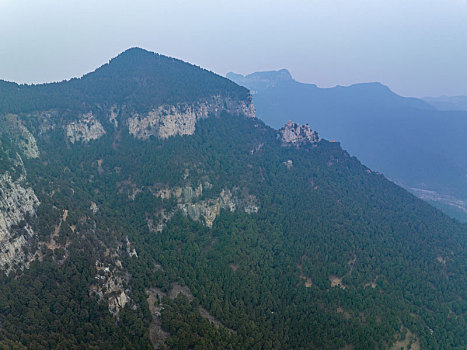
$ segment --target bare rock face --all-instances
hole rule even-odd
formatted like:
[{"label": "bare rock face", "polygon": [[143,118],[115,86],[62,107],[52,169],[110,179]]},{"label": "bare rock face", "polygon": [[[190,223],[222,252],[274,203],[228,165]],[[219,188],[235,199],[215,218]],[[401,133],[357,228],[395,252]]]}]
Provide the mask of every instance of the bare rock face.
[{"label": "bare rock face", "polygon": [[17,115],[9,114],[0,118],[0,134],[4,132],[8,134],[9,138],[13,139],[20,149],[23,155],[27,158],[38,158],[40,154],[35,137],[31,133],[25,126],[21,120]]},{"label": "bare rock face", "polygon": [[126,250],[127,254],[131,257],[138,257],[138,255],[135,248],[132,246],[127,236],[126,238]]},{"label": "bare rock face", "polygon": [[196,221],[200,220],[201,217],[204,218],[205,222],[208,227],[212,227],[214,221],[219,214],[221,209],[226,209],[231,211],[235,211],[237,207],[237,198],[232,198],[232,193],[228,190],[222,190],[218,198],[201,201],[193,203],[186,203],[179,205],[179,207],[183,213],[191,218]]},{"label": "bare rock face", "polygon": [[89,114],[84,115],[76,121],[72,122],[66,126],[66,135],[70,142],[74,144],[76,142],[88,142],[92,140],[97,140],[106,133],[101,123],[94,117],[92,113],[87,113]]},{"label": "bare rock face", "polygon": [[164,105],[150,112],[145,117],[135,116],[128,120],[129,133],[140,139],[147,139],[152,135],[161,138],[168,138],[169,136],[180,135],[192,135],[195,130],[195,126],[197,119],[197,114],[200,115],[204,112],[204,108],[195,112],[191,106],[178,106]]},{"label": "bare rock face", "polygon": [[129,133],[140,139],[146,139],[152,136],[164,139],[177,135],[191,135],[195,132],[197,120],[207,118],[212,115],[217,116],[224,111],[234,114],[240,114],[251,118],[255,118],[255,110],[251,100],[246,102],[218,96],[214,96],[209,99],[203,100],[193,104],[180,103],[175,105],[163,105],[156,108],[151,111],[145,116],[135,115],[128,120]]},{"label": "bare rock face", "polygon": [[[188,186],[184,187],[166,188],[158,191],[155,196],[163,199],[176,198],[178,203],[175,211],[179,209],[185,215],[196,221],[203,219],[207,227],[212,227],[215,220],[220,213],[221,209],[225,209],[231,211],[242,210],[248,214],[252,214],[258,212],[259,208],[256,197],[252,195],[245,194],[241,194],[239,188],[227,189],[223,189],[218,197],[199,200],[203,192],[203,188],[210,188],[212,185],[206,182],[203,187],[202,183],[195,188]],[[164,212],[159,215],[161,220],[157,226],[152,222],[148,223],[151,231],[157,232],[161,232],[164,227],[166,222],[171,219],[175,212],[169,213]]]},{"label": "bare rock face", "polygon": [[125,291],[120,291],[120,294],[109,298],[109,310],[113,315],[118,314],[118,313],[121,309],[125,307],[125,306],[129,301],[130,300]]},{"label": "bare rock face", "polygon": [[90,287],[90,294],[97,296],[99,302],[105,300],[108,304],[109,312],[116,316],[117,316],[122,308],[131,301],[129,294],[129,289],[125,287],[128,283],[130,276],[121,269],[121,263],[114,266],[110,264],[106,264],[100,261],[96,261],[96,269],[98,273],[95,277],[95,282]]},{"label": "bare rock face", "polygon": [[111,122],[114,126],[116,128],[118,128],[119,123],[118,122],[119,108],[115,105],[110,108],[108,118],[110,123]]},{"label": "bare rock face", "polygon": [[282,163],[288,168],[286,169],[291,169],[293,166],[293,162],[292,160],[288,160],[285,162]]},{"label": "bare rock face", "polygon": [[96,214],[98,212],[99,208],[95,202],[91,202],[90,209],[90,211],[94,214]]},{"label": "bare rock face", "polygon": [[286,125],[279,130],[279,135],[284,145],[289,145],[298,147],[305,144],[311,144],[313,145],[319,143],[321,139],[318,133],[312,130],[308,124],[302,125],[289,121]]},{"label": "bare rock face", "polygon": [[39,201],[31,187],[27,187],[25,179],[22,174],[17,180],[13,180],[9,173],[0,174],[0,269],[9,272],[14,264],[27,265],[30,258],[32,258],[32,254],[28,254],[25,250],[31,238],[35,234],[32,229],[26,221],[27,216],[34,216],[39,205]]}]

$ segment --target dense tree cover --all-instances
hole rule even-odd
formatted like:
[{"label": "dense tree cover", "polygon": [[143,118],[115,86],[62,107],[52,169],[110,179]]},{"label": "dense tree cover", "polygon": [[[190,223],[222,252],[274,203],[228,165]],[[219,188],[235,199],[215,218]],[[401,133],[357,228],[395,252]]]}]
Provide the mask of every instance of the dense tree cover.
[{"label": "dense tree cover", "polygon": [[[393,343],[403,327],[415,334],[424,349],[464,348],[466,343],[466,228],[365,167],[334,143],[323,141],[316,147],[308,145],[299,149],[282,146],[274,131],[259,121],[226,115],[199,122],[195,135],[156,140],[138,141],[126,132],[110,131],[99,140],[88,144],[68,145],[62,134],[52,131],[38,139],[42,158],[25,161],[29,179],[42,201],[34,226],[41,240],[47,240],[65,208],[71,213],[57,240],[68,245],[65,251],[43,249],[44,258],[22,272],[2,278],[0,286],[0,315],[2,346],[46,348],[50,347],[149,348],[148,329],[151,317],[146,299],[146,289],[158,288],[167,293],[174,282],[187,286],[195,298],[191,302],[183,296],[163,299],[162,327],[171,334],[164,345],[168,348],[221,348],[234,349],[315,348],[336,349],[351,344],[356,349],[386,348]],[[214,186],[203,195],[213,199],[223,189],[238,187],[257,198],[260,209],[256,214],[223,210],[211,229],[178,213],[161,233],[150,232],[146,220],[160,208],[174,209],[175,201],[156,198],[152,190],[159,185],[182,186],[188,183],[194,186],[207,180]],[[94,261],[105,258],[104,249],[122,244],[127,236],[134,245],[139,257],[122,256],[123,265],[130,275],[131,303],[122,310],[117,320],[110,315],[105,304],[89,294],[89,286],[96,275]],[[140,192],[132,200],[119,184],[129,180]],[[199,304],[223,325],[218,328],[200,315]],[[341,287],[331,287],[331,276],[342,278]],[[99,210],[94,216],[89,211],[90,201],[97,203]],[[283,163],[291,159],[294,165],[289,170]],[[97,165],[97,159],[103,160],[101,172]],[[312,285],[305,286],[307,277]]]},{"label": "dense tree cover", "polygon": [[7,137],[2,137],[2,135],[0,135],[0,173],[4,173],[7,171],[12,172],[12,169],[15,169],[15,165],[13,160],[11,154],[12,151],[16,151],[17,149]]},{"label": "dense tree cover", "polygon": [[110,349],[115,348],[149,348],[147,337],[147,324],[137,321],[133,311],[124,309],[120,316],[120,320],[117,325],[105,305],[97,303],[89,294],[87,287],[95,276],[94,261],[89,251],[93,250],[91,246],[84,244],[69,250],[73,253],[61,264],[56,263],[51,250],[47,250],[43,262],[36,262],[17,279],[3,277],[0,283],[0,304],[2,328],[0,332],[0,348],[44,349],[55,348],[65,349],[76,348]]},{"label": "dense tree cover", "polygon": [[133,109],[142,112],[161,104],[171,104],[181,102],[189,103],[215,95],[237,99],[249,99],[249,93],[247,89],[239,86],[229,80],[208,71],[179,60],[150,52],[137,48],[133,48],[124,52],[95,71],[80,78],[75,78],[68,81],[36,85],[20,85],[0,80],[0,113],[12,113],[42,111],[60,108],[68,110],[88,112],[90,108],[99,105],[111,106],[115,104],[126,105]]}]

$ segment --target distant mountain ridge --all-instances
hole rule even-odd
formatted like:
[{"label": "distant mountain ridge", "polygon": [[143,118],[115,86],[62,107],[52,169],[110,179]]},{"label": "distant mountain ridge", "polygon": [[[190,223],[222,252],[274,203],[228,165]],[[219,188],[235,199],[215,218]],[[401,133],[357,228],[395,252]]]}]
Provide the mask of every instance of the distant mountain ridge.
[{"label": "distant mountain ridge", "polygon": [[467,111],[467,96],[442,96],[438,97],[424,97],[423,100],[430,104],[439,110],[450,111]]},{"label": "distant mountain ridge", "polygon": [[[420,99],[403,97],[393,92],[386,86],[378,82],[363,83],[355,84],[348,86],[338,86],[330,88],[320,88],[314,84],[309,84],[301,83],[295,80],[287,69],[276,71],[256,72],[245,76],[233,73],[229,73],[225,76],[240,85],[245,86],[251,90],[253,94],[262,93],[267,89],[273,89],[282,90],[286,88],[292,92],[298,94],[297,99],[302,97],[306,98],[304,102],[311,104],[315,110],[338,111],[346,107],[357,108],[378,108],[382,107],[394,109],[403,108],[415,108],[425,110],[434,110],[435,108],[426,102]],[[269,123],[273,122],[272,127],[280,127],[282,121],[277,121],[268,120]],[[307,92],[310,96],[306,96]],[[309,99],[312,95],[313,99]]]},{"label": "distant mountain ridge", "polygon": [[[265,72],[255,73],[245,76],[229,73],[227,77],[252,90],[258,117],[277,129],[290,118],[301,123],[308,123],[324,137],[341,141],[344,148],[360,159],[371,168],[382,172],[390,178],[418,195],[432,191],[437,196],[422,196],[427,200],[458,218],[467,221],[467,208],[458,205],[467,201],[467,139],[464,134],[467,129],[467,113],[460,111],[440,111],[424,100],[399,96],[380,83],[369,83],[357,84],[346,87],[320,88],[313,84],[304,84],[293,80],[285,70],[274,72]],[[289,79],[281,79],[287,75]],[[456,198],[452,202],[449,198]]]},{"label": "distant mountain ridge", "polygon": [[283,69],[278,71],[274,71],[258,72],[250,74],[246,76],[239,74],[231,73],[233,72],[228,73],[226,77],[231,80],[236,82],[241,85],[248,84],[253,91],[252,93],[254,94],[256,89],[262,89],[275,86],[279,83],[294,82],[293,77],[287,69]]}]

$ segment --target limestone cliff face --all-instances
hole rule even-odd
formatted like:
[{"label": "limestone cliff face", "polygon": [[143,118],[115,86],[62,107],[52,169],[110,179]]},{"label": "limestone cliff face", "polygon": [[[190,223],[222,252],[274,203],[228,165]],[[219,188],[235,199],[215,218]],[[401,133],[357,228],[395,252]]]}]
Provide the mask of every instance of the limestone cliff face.
[{"label": "limestone cliff face", "polygon": [[[183,214],[197,221],[203,219],[207,227],[212,227],[215,220],[220,213],[221,209],[225,209],[231,211],[242,210],[249,214],[258,212],[259,208],[255,195],[242,194],[239,188],[227,189],[223,189],[217,197],[200,200],[200,198],[203,193],[203,188],[210,188],[212,185],[206,182],[203,187],[202,183],[195,188],[188,186],[183,188],[179,187],[168,189],[163,189],[156,193],[156,196],[163,199],[176,198],[178,203],[176,208],[181,210]],[[164,223],[171,219],[170,214],[162,213],[161,218],[163,222],[155,227],[152,223],[153,231],[163,231]]]},{"label": "limestone cliff face", "polygon": [[0,134],[6,133],[10,139],[14,140],[15,144],[18,146],[24,156],[29,159],[34,158],[38,158],[40,154],[35,137],[32,134],[26,127],[18,116],[13,114],[10,114],[0,117]]},{"label": "limestone cliff face", "polygon": [[298,147],[305,144],[311,144],[313,145],[319,143],[321,139],[318,133],[312,130],[308,124],[302,125],[289,121],[286,125],[279,130],[279,136],[284,146],[294,146]]},{"label": "limestone cliff face", "polygon": [[89,294],[96,297],[98,301],[107,304],[110,313],[118,317],[119,313],[128,303],[132,304],[131,294],[131,290],[129,286],[131,278],[130,273],[124,267],[122,263],[126,258],[139,258],[135,248],[126,236],[125,241],[105,248],[105,253],[95,263],[96,275],[93,281],[89,287]]},{"label": "limestone cliff face", "polygon": [[129,296],[130,290],[125,287],[128,283],[130,278],[129,274],[123,269],[120,260],[116,260],[116,264],[106,264],[98,260],[95,264],[97,272],[94,283],[90,287],[89,293],[96,296],[99,302],[104,301],[108,304],[109,312],[114,315],[118,315],[121,309],[131,300]]},{"label": "limestone cliff face", "polygon": [[22,138],[19,142],[19,145],[24,155],[28,158],[38,158],[39,156],[39,150],[37,146],[36,140],[32,134],[25,128],[24,127],[22,134]]},{"label": "limestone cliff face", "polygon": [[163,105],[156,108],[151,111],[145,116],[135,115],[128,119],[129,133],[140,139],[146,139],[152,136],[164,139],[176,135],[192,135],[195,131],[197,121],[212,116],[219,116],[221,112],[225,111],[234,114],[240,114],[251,118],[255,118],[255,110],[252,101],[236,100],[229,98],[223,98],[219,96],[214,96],[208,99],[201,100],[193,104],[180,103],[175,105]]},{"label": "limestone cliff face", "polygon": [[66,135],[70,142],[74,144],[76,142],[88,142],[92,140],[96,140],[103,136],[106,132],[101,123],[94,117],[92,113],[87,114],[82,116],[76,121],[72,122],[66,126]]},{"label": "limestone cliff face", "polygon": [[221,209],[226,209],[231,211],[235,211],[238,205],[238,199],[232,197],[232,193],[228,190],[222,190],[220,194],[217,198],[205,200],[193,203],[185,203],[179,206],[183,213],[188,216],[197,221],[203,218],[205,222],[208,227],[212,227],[214,221],[219,214]]},{"label": "limestone cliff face", "polygon": [[32,229],[26,221],[28,216],[34,216],[39,203],[39,201],[31,187],[28,187],[24,176],[22,175],[15,181],[7,171],[6,173],[0,175],[0,269],[9,272],[14,264],[24,265],[28,265],[28,260],[32,257],[32,253],[27,253],[26,249],[34,233]]}]

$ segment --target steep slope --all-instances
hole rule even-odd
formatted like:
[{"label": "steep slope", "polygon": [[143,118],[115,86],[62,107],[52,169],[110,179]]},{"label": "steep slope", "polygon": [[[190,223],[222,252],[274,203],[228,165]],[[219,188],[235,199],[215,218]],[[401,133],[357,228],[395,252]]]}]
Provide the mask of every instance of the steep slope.
[{"label": "steep slope", "polygon": [[422,100],[400,97],[381,84],[373,83],[323,89],[313,85],[296,82],[285,70],[276,72],[254,73],[245,77],[234,74],[227,75],[232,80],[252,90],[258,117],[270,125],[277,128],[289,119],[302,123],[309,123],[326,138],[339,140],[350,153],[355,155],[371,168],[381,172],[417,195],[463,221],[467,221],[467,139],[463,133],[467,128],[467,114],[463,112],[440,112]]},{"label": "steep slope", "polygon": [[[29,255],[0,279],[0,346],[18,348],[94,347],[99,348],[265,348],[382,349],[405,340],[427,349],[462,348],[466,343],[466,228],[366,167],[335,143],[323,139],[308,126],[290,123],[277,132],[253,117],[250,97],[224,91],[190,100],[178,94],[170,103],[145,102],[146,112],[132,106],[125,96],[104,106],[87,102],[87,110],[56,107],[4,116],[8,137],[2,138],[2,173],[13,173],[16,156],[20,157],[27,176],[21,186],[31,188],[37,197],[34,212],[24,216],[34,235],[27,242]],[[159,131],[170,120],[179,120],[180,115],[195,128],[185,133],[183,124],[170,124],[171,135]],[[21,146],[24,135],[30,135],[27,145],[37,145],[37,153]],[[135,123],[159,118],[156,123],[134,128]],[[130,64],[140,65],[140,57]],[[214,81],[222,79],[210,73]],[[242,89],[226,83],[232,89]]]}]

